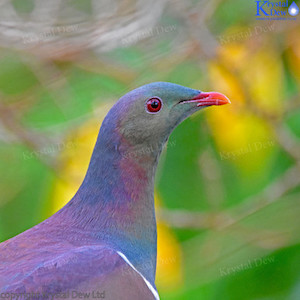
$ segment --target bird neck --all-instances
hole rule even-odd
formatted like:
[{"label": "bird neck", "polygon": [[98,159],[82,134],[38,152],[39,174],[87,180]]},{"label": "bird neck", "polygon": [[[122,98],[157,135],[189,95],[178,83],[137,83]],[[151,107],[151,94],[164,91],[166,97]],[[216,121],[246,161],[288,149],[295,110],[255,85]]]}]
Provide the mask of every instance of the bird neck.
[{"label": "bird neck", "polygon": [[70,209],[75,217],[77,225],[91,233],[93,239],[107,243],[116,250],[122,252],[134,266],[150,283],[154,285],[156,265],[157,243],[156,223],[154,205],[154,178],[159,156],[162,148],[159,144],[137,145],[133,146],[126,142],[117,131],[109,130],[102,125],[94,150],[87,173],[82,185],[70,203]]}]

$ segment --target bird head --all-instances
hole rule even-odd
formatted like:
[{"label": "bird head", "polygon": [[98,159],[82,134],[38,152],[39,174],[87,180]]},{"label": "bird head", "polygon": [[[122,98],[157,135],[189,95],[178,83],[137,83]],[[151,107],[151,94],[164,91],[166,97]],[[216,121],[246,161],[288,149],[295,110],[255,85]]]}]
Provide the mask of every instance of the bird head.
[{"label": "bird head", "polygon": [[177,125],[192,114],[206,107],[213,105],[221,105],[230,103],[229,99],[222,94],[215,92],[204,92],[168,82],[155,82],[140,87],[132,91],[121,97],[108,114],[108,120],[114,119],[116,123],[114,125],[121,135],[123,140],[128,144],[134,146],[142,145],[144,146],[164,144],[172,131]]}]

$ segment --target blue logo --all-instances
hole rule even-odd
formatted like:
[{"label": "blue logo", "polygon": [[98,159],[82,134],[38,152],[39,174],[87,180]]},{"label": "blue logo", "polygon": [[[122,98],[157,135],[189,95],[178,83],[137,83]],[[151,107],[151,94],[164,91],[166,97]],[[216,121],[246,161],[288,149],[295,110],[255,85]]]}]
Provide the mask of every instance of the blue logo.
[{"label": "blue logo", "polygon": [[265,1],[255,1],[257,5],[256,8],[256,19],[261,20],[269,19],[284,20],[290,19],[295,20],[295,15],[296,17],[299,13],[299,8],[295,1],[290,5],[289,6],[288,0],[284,1],[273,2],[268,0],[263,0]]},{"label": "blue logo", "polygon": [[289,8],[288,11],[291,16],[295,16],[298,15],[299,11],[299,8],[295,2],[293,2]]}]

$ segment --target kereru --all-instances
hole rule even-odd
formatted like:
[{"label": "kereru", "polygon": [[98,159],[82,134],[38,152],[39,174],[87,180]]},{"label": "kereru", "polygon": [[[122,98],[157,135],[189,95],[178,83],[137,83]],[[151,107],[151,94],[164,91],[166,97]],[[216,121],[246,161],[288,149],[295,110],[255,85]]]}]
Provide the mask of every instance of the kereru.
[{"label": "kereru", "polygon": [[60,210],[48,219],[15,237],[0,244],[0,292],[9,295],[18,295],[18,299],[27,299],[26,294],[34,295],[35,299],[57,296],[63,298],[102,298],[114,300],[160,299],[155,284],[157,244],[156,222],[154,204],[154,177],[160,153],[170,134],[176,126],[193,113],[205,107],[230,103],[227,97],[222,94],[214,92],[203,92],[175,84],[164,82],[155,82],[140,87],[126,94],[113,106],[103,121],[87,172],[82,184],[73,198]]}]

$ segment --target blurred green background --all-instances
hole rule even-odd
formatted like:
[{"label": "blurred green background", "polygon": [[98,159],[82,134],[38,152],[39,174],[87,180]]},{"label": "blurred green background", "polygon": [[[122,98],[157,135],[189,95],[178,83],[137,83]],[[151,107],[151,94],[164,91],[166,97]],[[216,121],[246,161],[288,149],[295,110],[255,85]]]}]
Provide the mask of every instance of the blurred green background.
[{"label": "blurred green background", "polygon": [[300,38],[300,14],[293,20],[256,20],[256,1],[208,1],[114,1],[86,0],[54,1],[14,0],[0,2],[0,242],[10,238],[44,220],[70,200],[83,179],[101,122],[111,106],[122,95],[134,88],[153,81],[168,81],[207,91],[214,90],[224,93],[231,99],[232,105],[220,108],[210,108],[188,119],[174,131],[161,159],[156,179],[156,201],[158,220],[158,257],[157,286],[162,299],[253,300],[300,300]]}]

